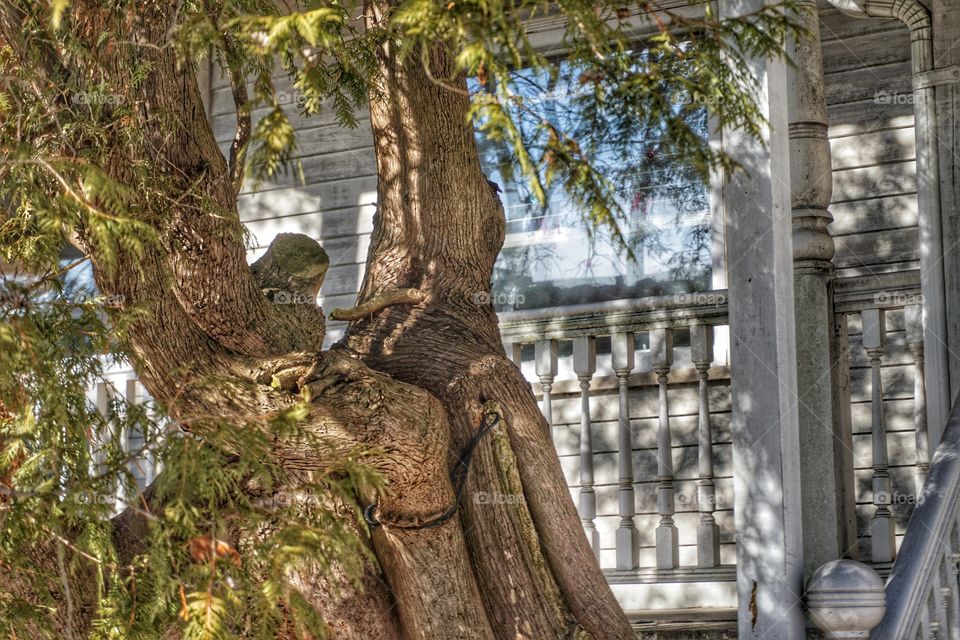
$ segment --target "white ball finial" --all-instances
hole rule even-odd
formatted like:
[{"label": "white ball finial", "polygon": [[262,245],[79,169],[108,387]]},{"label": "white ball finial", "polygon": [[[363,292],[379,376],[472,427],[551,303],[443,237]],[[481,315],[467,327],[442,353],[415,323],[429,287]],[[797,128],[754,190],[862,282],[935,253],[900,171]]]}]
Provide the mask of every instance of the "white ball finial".
[{"label": "white ball finial", "polygon": [[827,563],[818,568],[809,581],[805,598],[809,616],[814,625],[823,632],[828,640],[838,639],[869,638],[870,631],[881,621],[885,612],[885,594],[883,581],[873,569],[864,564],[851,560],[836,560]]}]

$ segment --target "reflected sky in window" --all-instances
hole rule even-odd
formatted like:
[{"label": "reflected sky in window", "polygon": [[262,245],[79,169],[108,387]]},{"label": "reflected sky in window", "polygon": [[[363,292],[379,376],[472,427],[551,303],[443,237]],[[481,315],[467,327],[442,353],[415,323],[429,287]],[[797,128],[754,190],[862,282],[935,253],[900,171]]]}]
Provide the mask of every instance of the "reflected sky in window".
[{"label": "reflected sky in window", "polygon": [[[599,106],[590,96],[594,87],[580,70],[564,63],[556,79],[543,72],[526,69],[515,71],[510,89],[523,103],[512,111],[535,160],[543,156],[547,134],[539,125],[542,118],[577,141],[596,167],[613,185],[626,218],[617,222],[624,240],[618,241],[610,230],[596,227],[566,193],[559,181],[549,187],[546,207],[537,201],[527,181],[512,171],[513,153],[506,143],[490,141],[478,133],[478,145],[485,174],[500,186],[507,222],[506,239],[494,271],[493,284],[497,310],[524,309],[605,301],[708,289],[711,272],[711,216],[707,187],[690,166],[660,151],[658,142],[668,134],[664,124],[609,106]],[[706,110],[693,110],[688,123],[706,139],[708,132]]]}]

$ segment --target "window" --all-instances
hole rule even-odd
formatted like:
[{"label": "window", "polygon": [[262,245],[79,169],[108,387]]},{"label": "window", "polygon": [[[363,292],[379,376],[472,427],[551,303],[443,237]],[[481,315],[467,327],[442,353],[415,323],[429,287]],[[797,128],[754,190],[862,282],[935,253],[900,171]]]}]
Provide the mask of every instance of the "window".
[{"label": "window", "polygon": [[[540,206],[526,180],[508,170],[513,152],[506,143],[490,141],[478,134],[481,161],[488,178],[499,185],[506,216],[506,241],[494,269],[493,290],[497,311],[538,308],[670,294],[710,289],[713,266],[712,214],[709,189],[688,165],[658,152],[654,141],[660,137],[657,122],[637,122],[626,139],[604,138],[585,149],[595,167],[612,183],[627,219],[619,222],[622,238],[589,222],[557,183],[549,187],[547,207]],[[543,119],[580,141],[577,131],[614,122],[624,114],[585,111],[576,103],[577,91],[585,91],[581,72],[566,64],[554,81],[545,73],[523,68],[515,73],[509,89],[522,99],[524,107],[516,113],[521,130],[537,147],[538,122]],[[709,133],[707,112],[700,108],[687,122],[706,139]],[[623,130],[623,121],[611,129]]]}]

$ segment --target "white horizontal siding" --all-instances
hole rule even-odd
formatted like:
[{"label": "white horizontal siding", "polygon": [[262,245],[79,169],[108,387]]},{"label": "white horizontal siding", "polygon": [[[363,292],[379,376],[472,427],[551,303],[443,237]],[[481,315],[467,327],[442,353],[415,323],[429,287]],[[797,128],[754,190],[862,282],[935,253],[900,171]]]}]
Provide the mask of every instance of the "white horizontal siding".
[{"label": "white horizontal siding", "polygon": [[832,9],[821,9],[821,31],[833,168],[832,233],[836,239],[835,263],[840,277],[914,269],[918,267],[915,144],[914,140],[909,31],[898,21],[850,18]]}]

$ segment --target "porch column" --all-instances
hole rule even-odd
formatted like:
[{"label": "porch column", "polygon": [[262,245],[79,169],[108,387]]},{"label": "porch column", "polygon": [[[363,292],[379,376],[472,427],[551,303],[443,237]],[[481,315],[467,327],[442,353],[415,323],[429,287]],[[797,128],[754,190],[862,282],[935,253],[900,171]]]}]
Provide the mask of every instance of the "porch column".
[{"label": "porch column", "polygon": [[848,367],[839,365],[838,359],[845,351],[847,345],[836,344],[832,293],[834,242],[827,228],[833,218],[828,209],[832,194],[832,171],[817,8],[815,0],[802,0],[794,17],[807,33],[789,44],[788,53],[796,66],[788,68],[788,93],[790,164],[796,328],[798,407],[802,493],[802,510],[805,574],[809,577],[821,565],[839,558],[856,543],[854,487],[849,405],[847,377]]},{"label": "porch column", "polygon": [[[934,113],[936,120],[934,124],[936,138],[939,142],[939,175],[943,237],[943,271],[945,275],[945,315],[947,319],[947,345],[950,383],[948,389],[950,405],[960,392],[960,163],[957,159],[960,155],[960,47],[956,46],[960,38],[960,11],[955,0],[932,0],[929,4],[932,13],[933,65],[936,70],[927,77],[927,83],[934,85],[936,107]],[[938,434],[945,425],[930,425]],[[930,451],[937,445],[933,440]]]},{"label": "porch column", "polygon": [[[734,174],[724,188],[728,266],[729,316],[731,339],[733,465],[737,546],[738,633],[739,639],[794,640],[804,639],[804,619],[800,604],[803,587],[803,564],[795,327],[792,233],[789,176],[787,70],[785,62],[753,57],[745,70],[756,79],[761,111],[768,121],[762,145],[740,130],[724,130],[723,146],[746,170]],[[764,0],[728,0],[719,4],[722,15],[742,15],[762,8]]]}]

